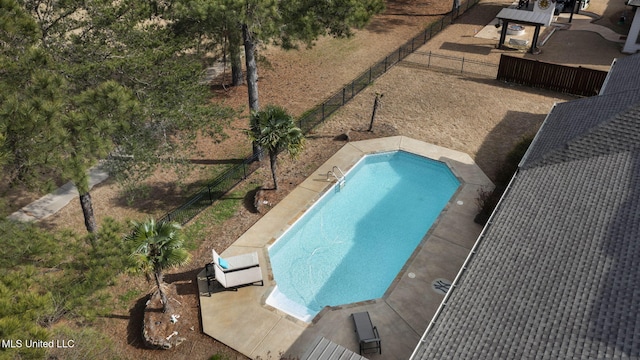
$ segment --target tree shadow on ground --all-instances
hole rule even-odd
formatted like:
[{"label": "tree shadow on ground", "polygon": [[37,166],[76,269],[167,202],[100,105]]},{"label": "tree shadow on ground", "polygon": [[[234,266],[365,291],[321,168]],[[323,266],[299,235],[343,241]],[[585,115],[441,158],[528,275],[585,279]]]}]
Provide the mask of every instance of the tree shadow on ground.
[{"label": "tree shadow on ground", "polygon": [[215,159],[191,159],[188,161],[192,164],[201,165],[210,165],[231,164],[242,164],[247,159],[223,159],[219,160]]},{"label": "tree shadow on ground", "polygon": [[194,296],[198,294],[198,289],[197,276],[199,272],[203,270],[205,264],[201,264],[203,266],[183,272],[178,273],[166,274],[164,277],[165,282],[174,285],[176,289],[176,293],[179,295],[192,295]]},{"label": "tree shadow on ground", "polygon": [[476,4],[473,8],[474,10],[474,16],[464,16],[468,13],[463,13],[453,21],[458,24],[477,25],[484,26],[488,24],[481,19],[491,18],[497,14],[501,9],[505,8],[504,3],[497,3],[484,2]]},{"label": "tree shadow on ground", "polygon": [[390,32],[395,27],[408,25],[408,21],[398,18],[378,17],[380,18],[375,18],[364,28],[368,31],[379,34],[386,33]]},{"label": "tree shadow on ground", "polygon": [[494,48],[496,48],[494,44],[483,45],[467,44],[463,44],[448,42],[444,42],[439,48],[443,50],[455,51],[465,53],[469,53],[483,55],[489,55]]},{"label": "tree shadow on ground", "polygon": [[248,191],[244,198],[243,203],[244,207],[250,212],[256,214],[254,213],[258,213],[258,209],[256,207],[255,199],[258,192],[262,187],[257,187],[252,190]]},{"label": "tree shadow on ground", "polygon": [[176,207],[184,202],[187,195],[196,190],[195,189],[201,187],[190,184],[187,189],[180,189],[178,184],[174,182],[167,182],[156,181],[152,182],[145,182],[143,186],[133,190],[134,193],[132,198],[122,190],[112,201],[111,206],[118,207],[132,208],[139,212],[148,213],[152,212],[156,209],[164,209]]},{"label": "tree shadow on ground", "polygon": [[145,345],[143,340],[142,333],[142,329],[144,318],[144,312],[146,303],[149,299],[149,295],[145,295],[136,301],[135,305],[129,310],[130,315],[129,317],[129,322],[127,326],[127,343],[135,348],[142,349],[148,349]]},{"label": "tree shadow on ground", "polygon": [[[134,189],[128,193],[121,191],[113,201],[113,206],[126,207],[132,208],[140,212],[152,212],[156,209],[170,209],[178,207],[182,205],[208,185],[215,181],[217,177],[225,173],[228,169],[215,176],[188,183],[175,181],[147,181],[138,188]],[[192,164],[207,166],[208,165],[238,165],[244,163],[246,159],[230,159],[224,160],[201,159],[197,160],[191,160]],[[208,196],[216,198],[222,195],[217,192],[208,194]]]}]

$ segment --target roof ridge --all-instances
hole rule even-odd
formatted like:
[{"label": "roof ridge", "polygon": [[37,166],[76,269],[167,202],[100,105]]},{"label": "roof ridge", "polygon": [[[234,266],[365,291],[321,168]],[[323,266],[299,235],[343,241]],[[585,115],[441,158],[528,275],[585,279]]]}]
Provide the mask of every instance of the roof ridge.
[{"label": "roof ridge", "polygon": [[629,109],[615,115],[611,118],[586,131],[583,135],[573,139],[567,142],[563,150],[553,152],[542,162],[546,165],[560,162],[577,160],[620,152],[632,150],[640,147],[640,134],[631,130],[635,127],[629,125],[634,123],[636,128],[640,127],[640,101]]},{"label": "roof ridge", "polygon": [[[535,139],[521,164],[522,169],[531,168],[607,154],[620,151],[626,151],[640,146],[640,135],[632,129],[640,127],[640,92],[633,90],[625,92],[626,96],[619,94],[603,95],[567,103],[558,104],[549,115],[540,129],[540,133],[547,133],[543,140]],[[580,118],[585,111],[591,115],[589,120]],[[593,107],[584,107],[585,103]],[[563,134],[555,136],[556,132]]]}]

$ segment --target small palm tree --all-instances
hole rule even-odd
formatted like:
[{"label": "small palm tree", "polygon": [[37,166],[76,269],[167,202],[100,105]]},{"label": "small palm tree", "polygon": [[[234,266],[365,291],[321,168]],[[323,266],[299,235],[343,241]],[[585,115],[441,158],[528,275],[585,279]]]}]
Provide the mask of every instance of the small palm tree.
[{"label": "small palm tree", "polygon": [[252,114],[253,122],[258,126],[259,132],[247,132],[254,143],[260,146],[268,152],[270,161],[272,175],[274,183],[274,189],[278,190],[277,171],[277,155],[282,151],[287,150],[293,159],[304,149],[305,139],[302,130],[295,126],[294,119],[283,107],[269,105],[262,110]]},{"label": "small palm tree", "polygon": [[135,249],[132,254],[135,264],[133,270],[138,272],[142,272],[149,276],[153,274],[163,306],[163,312],[167,310],[168,302],[166,294],[164,290],[163,270],[171,267],[184,265],[190,261],[190,255],[183,247],[183,243],[181,230],[181,226],[174,222],[166,222],[156,223],[153,218],[141,223],[133,222],[134,231],[126,238],[130,241],[134,242]]}]

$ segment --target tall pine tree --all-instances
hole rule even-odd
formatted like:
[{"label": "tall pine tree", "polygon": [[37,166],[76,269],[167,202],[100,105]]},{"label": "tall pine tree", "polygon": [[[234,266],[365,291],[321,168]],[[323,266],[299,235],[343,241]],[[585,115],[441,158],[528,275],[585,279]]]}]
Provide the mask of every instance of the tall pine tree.
[{"label": "tall pine tree", "polygon": [[[259,44],[273,43],[288,49],[296,47],[300,44],[311,46],[315,40],[321,36],[347,37],[352,35],[352,29],[364,26],[372,16],[384,10],[384,2],[380,0],[336,0],[332,1],[300,0],[198,0],[199,8],[207,8],[210,12],[199,12],[201,21],[217,19],[224,15],[225,21],[228,25],[234,22],[238,25],[225,27],[228,32],[239,31],[237,36],[241,36],[244,47],[249,110],[253,113],[260,110],[258,86],[258,65],[256,59],[256,54]],[[249,127],[258,133],[258,125],[252,122]],[[181,21],[182,14],[177,14],[177,22]],[[254,146],[254,153],[260,152],[259,147]]]},{"label": "tall pine tree", "polygon": [[104,159],[109,172],[119,180],[140,181],[156,167],[179,162],[200,131],[216,138],[232,114],[230,110],[211,103],[207,87],[199,83],[203,68],[199,58],[189,52],[195,42],[175,36],[162,17],[164,9],[155,7],[150,3],[127,0],[120,2],[97,0],[88,4],[82,1],[48,1],[46,6],[38,0],[25,0],[18,4],[13,0],[0,0],[1,14],[11,20],[0,24],[0,40],[9,45],[0,57],[2,76],[0,80],[0,132],[0,152],[6,160],[3,168],[11,173],[10,180],[33,186],[53,174],[74,182],[79,191],[87,230],[92,233],[97,230],[88,187],[87,170]]}]

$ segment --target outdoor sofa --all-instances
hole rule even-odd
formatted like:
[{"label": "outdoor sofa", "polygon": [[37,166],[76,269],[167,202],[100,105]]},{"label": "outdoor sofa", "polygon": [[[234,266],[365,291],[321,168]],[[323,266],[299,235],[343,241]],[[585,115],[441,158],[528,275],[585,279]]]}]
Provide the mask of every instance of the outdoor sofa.
[{"label": "outdoor sofa", "polygon": [[222,258],[215,250],[212,250],[213,260],[212,265],[214,269],[215,280],[225,288],[235,288],[247,285],[258,285],[262,286],[264,284],[260,265],[257,252]]}]

